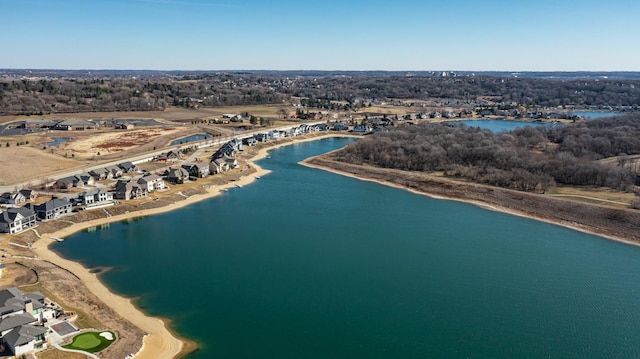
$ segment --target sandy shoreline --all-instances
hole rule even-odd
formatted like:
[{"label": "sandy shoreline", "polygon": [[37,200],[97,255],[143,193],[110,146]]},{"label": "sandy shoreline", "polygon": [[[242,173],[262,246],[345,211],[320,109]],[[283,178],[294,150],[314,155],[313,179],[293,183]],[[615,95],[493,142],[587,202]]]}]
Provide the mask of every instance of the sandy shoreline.
[{"label": "sandy shoreline", "polygon": [[78,223],[55,232],[41,234],[41,238],[36,241],[32,248],[38,258],[49,261],[75,274],[86,286],[89,290],[117,313],[147,333],[143,340],[143,345],[134,357],[140,359],[168,359],[181,357],[197,348],[196,343],[180,338],[170,330],[165,320],[147,315],[133,305],[132,300],[111,292],[99,279],[97,275],[78,263],[63,258],[51,250],[48,246],[56,242],[53,238],[64,238],[88,228],[139,217],[144,217],[171,211],[217,196],[223,191],[230,188],[247,185],[270,172],[255,164],[255,162],[268,156],[269,151],[281,147],[331,137],[355,137],[350,135],[340,134],[326,134],[318,136],[307,136],[288,141],[277,141],[262,148],[246,163],[254,167],[256,171],[237,180],[220,186],[211,186],[205,194],[195,195],[167,206],[158,208],[129,212],[125,214]]},{"label": "sandy shoreline", "polygon": [[310,162],[313,159],[324,155],[315,156],[304,160],[298,163],[305,166],[322,170],[364,181],[374,182],[383,185],[405,190],[417,194],[436,199],[456,201],[471,204],[486,209],[535,220],[572,229],[581,232],[597,236],[618,242],[636,246],[640,246],[639,242],[622,237],[590,230],[562,221],[543,218],[502,207],[489,204],[478,200],[464,199],[453,197],[449,197],[421,191],[391,182],[373,178],[370,178],[353,173],[343,171],[327,166],[318,165]]}]

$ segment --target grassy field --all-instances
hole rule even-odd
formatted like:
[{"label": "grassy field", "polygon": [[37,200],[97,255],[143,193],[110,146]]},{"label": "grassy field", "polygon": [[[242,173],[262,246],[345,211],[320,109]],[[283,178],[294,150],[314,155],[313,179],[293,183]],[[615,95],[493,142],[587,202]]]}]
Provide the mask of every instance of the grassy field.
[{"label": "grassy field", "polygon": [[48,151],[28,146],[17,146],[13,145],[10,147],[0,146],[0,185],[6,185],[40,179],[47,174],[50,174],[74,168],[81,168],[84,162],[54,154]]},{"label": "grassy field", "polygon": [[[115,341],[115,333],[107,331],[109,332],[88,332],[82,333],[77,335],[73,338],[72,343],[64,346],[63,347],[67,349],[72,349],[85,351],[91,353],[98,352],[105,349]],[[102,333],[109,333],[114,340],[107,340],[104,336],[100,335]]]},{"label": "grassy field", "polygon": [[605,188],[574,187],[558,186],[549,189],[546,194],[552,196],[561,197],[565,197],[568,199],[589,203],[605,205],[623,208],[628,208],[631,204],[635,197],[633,193],[620,192]]}]

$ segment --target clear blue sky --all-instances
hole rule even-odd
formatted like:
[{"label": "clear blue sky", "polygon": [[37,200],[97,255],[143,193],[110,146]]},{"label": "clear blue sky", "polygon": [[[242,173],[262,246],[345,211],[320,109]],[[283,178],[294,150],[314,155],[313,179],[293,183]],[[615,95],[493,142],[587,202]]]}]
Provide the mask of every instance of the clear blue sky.
[{"label": "clear blue sky", "polygon": [[311,1],[269,0],[0,0],[0,68],[210,70],[270,69],[279,70],[407,70],[602,71],[640,71],[640,0],[477,0],[398,0],[394,1],[334,0]]}]

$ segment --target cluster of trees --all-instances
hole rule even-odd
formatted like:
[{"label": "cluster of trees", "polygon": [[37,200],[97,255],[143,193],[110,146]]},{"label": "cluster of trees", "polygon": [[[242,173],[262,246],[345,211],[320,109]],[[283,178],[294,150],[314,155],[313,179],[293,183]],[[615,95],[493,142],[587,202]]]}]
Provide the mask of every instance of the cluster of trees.
[{"label": "cluster of trees", "polygon": [[[553,184],[608,187],[619,190],[636,191],[640,181],[640,166],[625,161],[626,156],[640,154],[640,115],[634,114],[623,117],[597,120],[581,124],[544,128],[527,127],[509,132],[497,133],[473,127],[436,124],[402,125],[366,138],[350,145],[336,154],[338,160],[358,164],[368,164],[380,167],[414,171],[442,171],[447,175],[465,178],[480,183],[526,191],[544,191]],[[612,156],[621,156],[612,164],[593,160]]]},{"label": "cluster of trees", "polygon": [[370,77],[299,79],[295,87],[288,88],[286,92],[299,97],[310,97],[326,101],[318,103],[324,105],[328,101],[352,101],[356,98],[385,99],[448,99],[479,103],[485,98],[490,98],[496,102],[515,103],[527,106],[543,106],[554,107],[566,105],[593,106],[631,106],[640,104],[640,82],[636,80],[579,80],[561,81],[546,79],[477,76],[459,77],[424,77],[381,76]]},{"label": "cluster of trees", "polygon": [[97,77],[69,77],[33,79],[7,78],[0,80],[0,115],[37,114],[89,111],[111,111],[162,110],[169,105],[187,107],[265,104],[283,103],[293,97],[299,97],[306,107],[344,111],[358,109],[376,100],[388,102],[395,99],[444,100],[476,107],[485,105],[489,102],[507,104],[507,109],[516,106],[637,106],[640,102],[640,81],[632,79],[592,79],[556,80],[537,78],[522,78],[487,76],[470,76],[454,77],[378,75],[362,76],[299,76],[285,77],[281,74],[259,73],[221,73],[190,75],[136,76],[127,73],[118,75]]},{"label": "cluster of trees", "polygon": [[125,78],[101,78],[20,80],[0,81],[0,115],[39,115],[53,113],[111,111],[134,111],[163,110],[170,105],[188,108],[196,108],[202,106],[214,106],[280,103],[287,97],[264,85],[257,85],[255,81],[236,81],[220,76],[197,80],[166,78],[153,79]]}]

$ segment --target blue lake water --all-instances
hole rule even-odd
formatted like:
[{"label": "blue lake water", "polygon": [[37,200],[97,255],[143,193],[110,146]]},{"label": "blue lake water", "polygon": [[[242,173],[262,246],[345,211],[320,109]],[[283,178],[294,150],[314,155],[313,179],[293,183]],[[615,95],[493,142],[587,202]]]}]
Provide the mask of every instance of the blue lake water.
[{"label": "blue lake water", "polygon": [[63,256],[91,267],[115,267],[100,277],[117,293],[138,298],[137,305],[153,315],[169,318],[176,332],[200,342],[201,348],[188,358],[632,358],[640,358],[640,249],[553,225],[482,209],[465,203],[432,199],[400,190],[297,165],[297,161],[343,146],[349,139],[327,139],[275,149],[260,165],[274,171],[248,186],[232,189],[220,196],[175,211],[130,222],[114,223],[109,228],[79,233],[52,247]]},{"label": "blue lake water", "polygon": [[573,114],[581,116],[586,118],[587,119],[595,119],[615,116],[622,115],[622,113],[615,112],[599,111],[575,111],[577,112],[572,112]]},{"label": "blue lake water", "polygon": [[212,136],[208,134],[196,134],[175,140],[170,143],[170,146],[175,146],[181,144],[185,144],[187,143],[200,141],[212,138]]},{"label": "blue lake water", "polygon": [[46,143],[46,145],[52,147],[56,147],[62,143],[67,142],[71,140],[70,138],[51,138],[54,140],[51,142]]},{"label": "blue lake water", "polygon": [[469,127],[478,127],[482,129],[487,129],[495,133],[509,131],[511,131],[518,128],[522,128],[527,126],[536,127],[553,126],[553,124],[536,122],[531,122],[512,120],[488,119],[482,119],[478,120],[460,120],[447,122],[455,125],[458,124],[463,124]]}]

